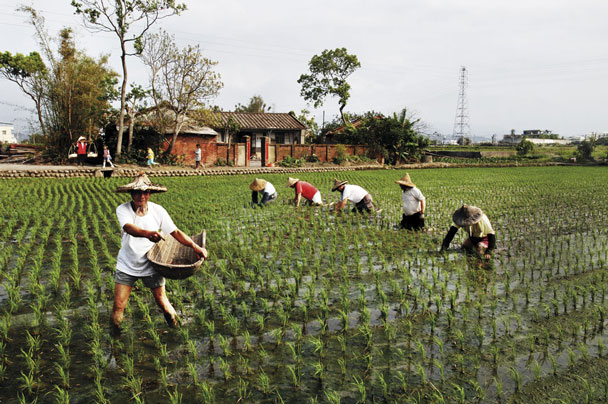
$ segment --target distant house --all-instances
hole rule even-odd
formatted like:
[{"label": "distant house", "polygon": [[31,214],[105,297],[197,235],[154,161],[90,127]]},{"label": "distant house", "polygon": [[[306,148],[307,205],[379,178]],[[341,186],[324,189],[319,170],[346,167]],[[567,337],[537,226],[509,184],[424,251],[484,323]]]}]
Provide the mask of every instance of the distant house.
[{"label": "distant house", "polygon": [[[233,143],[240,143],[244,142],[245,136],[248,136],[251,144],[251,154],[254,155],[261,152],[261,141],[262,137],[268,137],[271,144],[304,144],[307,131],[307,127],[293,116],[287,113],[257,113],[235,112],[220,112],[218,118],[218,122],[212,125],[215,130],[219,133],[218,142],[226,143],[230,140]],[[226,129],[227,124],[230,118],[235,121],[239,129],[230,139]]]},{"label": "distant house", "polygon": [[561,139],[555,139],[533,138],[526,138],[526,140],[536,145],[566,145],[572,143],[572,141],[571,140]]},{"label": "distant house", "polygon": [[0,143],[17,143],[17,141],[14,135],[13,134],[14,126],[12,123],[8,123],[0,122]]},{"label": "distant house", "polygon": [[499,143],[508,144],[518,144],[523,140],[524,136],[512,133],[513,134],[510,134],[504,135],[502,141]]}]

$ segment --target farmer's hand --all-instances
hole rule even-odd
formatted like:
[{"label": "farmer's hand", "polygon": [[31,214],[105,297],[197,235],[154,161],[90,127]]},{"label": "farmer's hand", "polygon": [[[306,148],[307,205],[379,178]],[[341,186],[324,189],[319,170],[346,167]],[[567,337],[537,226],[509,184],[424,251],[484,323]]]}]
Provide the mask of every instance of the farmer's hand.
[{"label": "farmer's hand", "polygon": [[206,249],[206,248],[200,246],[196,244],[192,247],[199,258],[202,257],[206,259],[208,257],[208,253]]},{"label": "farmer's hand", "polygon": [[151,241],[156,243],[157,242],[165,238],[157,231],[149,231],[145,238],[147,238]]},{"label": "farmer's hand", "polygon": [[490,260],[491,259],[491,255],[490,253],[486,253],[484,256],[484,257],[486,260]]}]

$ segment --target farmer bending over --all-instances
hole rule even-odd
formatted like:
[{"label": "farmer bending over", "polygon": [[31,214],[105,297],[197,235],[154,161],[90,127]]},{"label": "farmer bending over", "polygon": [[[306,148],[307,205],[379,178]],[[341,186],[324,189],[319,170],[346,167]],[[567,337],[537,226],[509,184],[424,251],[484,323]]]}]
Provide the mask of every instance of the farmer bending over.
[{"label": "farmer bending over", "polygon": [[352,211],[355,212],[361,212],[365,211],[369,213],[372,212],[376,212],[373,204],[371,195],[364,189],[357,185],[348,184],[348,181],[340,181],[334,178],[334,185],[331,192],[337,191],[341,192],[341,197],[340,201],[335,208],[338,212],[341,212],[349,200],[356,205],[355,206]]},{"label": "farmer bending over", "polygon": [[176,227],[166,210],[161,206],[149,201],[151,193],[167,191],[166,187],[152,184],[145,174],[141,173],[131,183],[117,188],[116,192],[127,192],[131,193],[132,201],[117,206],[116,213],[122,232],[121,248],[117,256],[115,280],[115,298],[110,323],[112,336],[119,336],[121,331],[121,324],[131,291],[136,281],[140,278],[146,287],[150,288],[158,305],[162,310],[166,321],[170,327],[174,328],[179,325],[178,317],[166,294],[164,277],[156,272],[146,257],[147,252],[163,237],[158,230],[171,235],[183,245],[192,247],[196,254],[200,257],[207,257],[206,249],[198,245],[188,236]]},{"label": "farmer bending over", "polygon": [[411,180],[409,174],[406,173],[401,179],[395,182],[400,185],[402,191],[403,216],[399,227],[409,230],[420,230],[424,228],[425,224],[424,220],[425,202],[425,197]]},{"label": "farmer bending over", "polygon": [[475,252],[481,257],[482,255],[486,259],[491,259],[491,252],[495,247],[495,232],[489,220],[482,210],[473,206],[464,205],[454,212],[452,218],[455,225],[452,225],[443,241],[441,249],[442,251],[448,248],[454,236],[460,227],[466,230],[469,236],[464,242],[462,246],[466,250]]},{"label": "farmer bending over", "polygon": [[294,188],[295,192],[295,196],[294,201],[296,207],[299,207],[302,196],[307,200],[308,204],[318,206],[322,205],[322,199],[319,190],[309,183],[304,181],[300,181],[298,178],[288,178],[287,186]]},{"label": "farmer bending over", "polygon": [[[250,184],[250,188],[252,191],[252,199],[251,206],[254,207],[257,205],[260,206],[264,206],[268,203],[275,201],[277,197],[277,193],[275,187],[269,182],[263,179],[254,178],[256,179]],[[261,202],[258,203],[258,194],[261,193],[262,197]]]}]

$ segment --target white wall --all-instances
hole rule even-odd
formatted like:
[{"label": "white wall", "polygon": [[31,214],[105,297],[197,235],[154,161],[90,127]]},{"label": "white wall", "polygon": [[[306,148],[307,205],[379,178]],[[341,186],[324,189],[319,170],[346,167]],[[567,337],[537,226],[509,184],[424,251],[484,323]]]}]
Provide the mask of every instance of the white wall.
[{"label": "white wall", "polygon": [[17,143],[17,141],[12,132],[13,132],[14,128],[13,124],[5,123],[0,123],[0,143],[8,142],[9,143]]}]

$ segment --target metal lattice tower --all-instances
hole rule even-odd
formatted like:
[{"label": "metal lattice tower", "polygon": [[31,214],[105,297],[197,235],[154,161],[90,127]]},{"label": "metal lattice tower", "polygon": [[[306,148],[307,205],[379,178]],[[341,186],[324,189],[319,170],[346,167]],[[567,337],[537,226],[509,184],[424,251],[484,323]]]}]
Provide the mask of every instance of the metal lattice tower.
[{"label": "metal lattice tower", "polygon": [[468,111],[468,106],[466,98],[467,74],[466,68],[461,66],[460,83],[460,87],[453,133],[453,137],[457,140],[463,138],[470,138],[470,131]]}]

